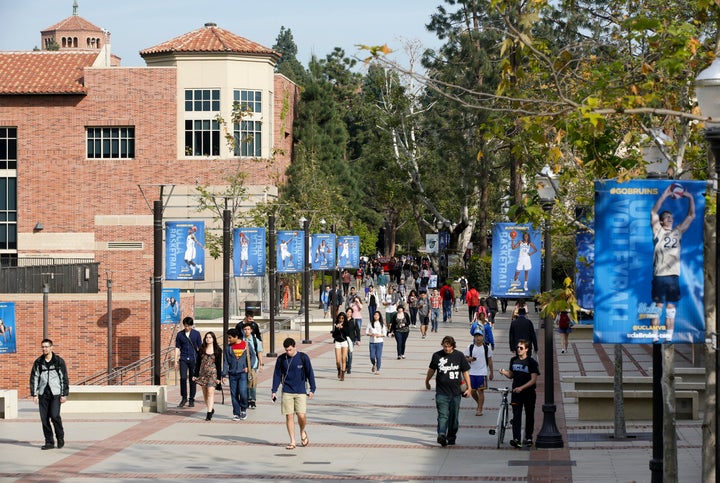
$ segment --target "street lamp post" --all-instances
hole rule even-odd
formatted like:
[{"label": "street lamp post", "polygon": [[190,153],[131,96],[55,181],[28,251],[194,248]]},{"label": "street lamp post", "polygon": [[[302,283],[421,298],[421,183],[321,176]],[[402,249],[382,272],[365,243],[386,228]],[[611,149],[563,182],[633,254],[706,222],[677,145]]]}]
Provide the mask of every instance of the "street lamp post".
[{"label": "street lamp post", "polygon": [[[551,316],[546,316],[544,322],[545,361],[544,366],[544,376],[545,386],[544,390],[545,402],[542,407],[543,415],[543,423],[535,442],[536,448],[562,448],[564,444],[556,423],[556,407],[554,399],[555,382],[554,378],[554,362],[553,322]],[[539,196],[542,206],[548,215],[545,224],[545,263],[544,290],[550,292],[552,288],[551,241],[550,230],[550,213],[555,201],[557,186],[557,181],[549,167],[547,165],[535,178]]]},{"label": "street lamp post", "polygon": [[[716,203],[716,232],[720,224],[720,192],[718,184],[720,180],[720,58],[716,58],[709,67],[700,73],[695,82],[698,104],[704,116],[711,118],[705,131],[705,137],[709,144],[715,161]],[[718,276],[720,276],[720,250],[716,234],[715,257],[715,330],[712,341],[712,346],[715,353],[716,394],[715,423],[715,481],[720,481],[720,447],[717,443],[720,435],[720,418],[718,414],[718,403],[720,403],[720,384],[718,384],[718,375],[720,371],[720,352],[718,348],[718,336],[720,332],[720,288],[718,284]]]},{"label": "street lamp post", "polygon": [[303,247],[304,253],[303,280],[303,286],[302,303],[304,310],[305,338],[302,342],[304,344],[311,344],[312,342],[309,336],[309,295],[310,289],[309,250],[309,220],[304,217],[300,219],[304,233],[304,243]]}]

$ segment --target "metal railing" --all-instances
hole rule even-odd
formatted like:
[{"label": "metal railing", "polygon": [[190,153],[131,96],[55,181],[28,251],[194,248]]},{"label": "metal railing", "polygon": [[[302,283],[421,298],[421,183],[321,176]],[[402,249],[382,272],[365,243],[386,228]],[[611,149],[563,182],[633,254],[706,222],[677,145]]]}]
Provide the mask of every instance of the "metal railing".
[{"label": "metal railing", "polygon": [[98,293],[99,263],[91,259],[38,257],[3,260],[0,269],[0,293],[41,293],[46,284],[50,293]]},{"label": "metal railing", "polygon": [[[85,378],[76,384],[81,385],[153,385],[153,353],[131,364],[114,370],[110,373],[106,370]],[[174,347],[168,347],[162,351],[162,369],[160,372],[161,380],[167,380],[169,372],[173,369],[173,356],[175,349]]]}]

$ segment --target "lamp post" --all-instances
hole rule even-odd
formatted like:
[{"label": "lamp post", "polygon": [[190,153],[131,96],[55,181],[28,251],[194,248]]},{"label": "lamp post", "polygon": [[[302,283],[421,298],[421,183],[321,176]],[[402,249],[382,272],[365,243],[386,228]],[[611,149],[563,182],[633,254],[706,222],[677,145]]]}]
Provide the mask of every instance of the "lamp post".
[{"label": "lamp post", "polygon": [[445,223],[441,220],[436,221],[436,226],[438,230],[438,241],[439,263],[439,277],[438,284],[444,284],[447,278],[447,248],[446,244],[443,244],[443,236],[442,229]]},{"label": "lamp post", "polygon": [[309,294],[310,290],[309,251],[309,220],[303,217],[300,220],[304,233],[304,243],[303,248],[304,252],[303,281],[302,306],[304,310],[305,338],[302,342],[304,344],[311,344],[312,342],[309,336]]},{"label": "lamp post", "polygon": [[[554,357],[553,324],[551,317],[546,316],[544,323],[545,360],[544,367],[544,376],[545,386],[544,391],[545,401],[542,407],[543,415],[543,424],[537,436],[535,444],[537,448],[562,448],[564,444],[560,433],[557,427],[555,415],[556,409],[554,398],[555,381],[553,361]],[[557,180],[549,167],[545,166],[541,172],[535,178],[538,192],[541,203],[548,216],[545,222],[545,235],[544,242],[545,248],[544,291],[552,291],[551,239],[550,232],[550,214],[556,198]]]},{"label": "lamp post", "polygon": [[[716,232],[720,224],[720,201],[720,192],[718,184],[720,180],[720,58],[716,58],[709,67],[701,72],[698,76],[695,83],[698,104],[704,116],[710,118],[705,134],[705,138],[708,142],[713,155],[715,164],[716,202]],[[717,380],[720,369],[720,352],[718,348],[718,334],[720,334],[720,288],[718,284],[718,276],[720,276],[720,252],[716,233],[715,258],[715,331],[712,340],[712,346],[715,353],[716,394],[715,423],[715,481],[720,481],[720,445],[717,444],[720,433],[720,417],[717,410],[717,406],[720,401],[720,385]]]}]

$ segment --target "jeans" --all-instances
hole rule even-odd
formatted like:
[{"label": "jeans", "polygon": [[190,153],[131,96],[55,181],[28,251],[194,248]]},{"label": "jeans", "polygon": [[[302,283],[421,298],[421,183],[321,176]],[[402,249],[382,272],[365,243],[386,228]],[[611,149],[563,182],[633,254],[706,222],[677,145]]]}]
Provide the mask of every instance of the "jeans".
[{"label": "jeans", "polygon": [[404,356],[405,354],[406,342],[409,336],[409,332],[401,332],[395,331],[394,333],[396,341],[397,347],[397,356]]},{"label": "jeans", "polygon": [[53,430],[54,426],[55,434],[58,440],[64,440],[64,430],[60,413],[60,396],[54,396],[46,389],[45,393],[41,394],[38,399],[39,409],[41,422],[46,444],[54,445]]},{"label": "jeans", "polygon": [[375,365],[377,371],[380,371],[381,366],[383,346],[383,342],[376,343],[369,343],[369,352],[371,364]]},{"label": "jeans", "polygon": [[453,303],[452,300],[443,300],[442,302],[443,314],[443,322],[445,323],[449,319],[451,319],[452,315],[452,307]]},{"label": "jeans", "polygon": [[362,332],[361,333],[362,325],[362,318],[355,318],[354,321],[356,325],[357,329],[358,341],[360,341]]},{"label": "jeans", "polygon": [[192,379],[195,369],[195,360],[189,360],[181,359],[179,365],[181,398],[184,400],[188,399],[188,393],[187,386],[189,381],[189,400],[194,401],[196,393],[196,383]]},{"label": "jeans", "polygon": [[438,330],[438,326],[440,315],[440,308],[432,308],[431,317],[431,322],[432,328],[436,333]]},{"label": "jeans", "polygon": [[521,434],[522,414],[524,408],[526,421],[525,426],[525,439],[532,439],[534,424],[534,415],[536,399],[536,394],[535,390],[529,391],[526,390],[519,394],[513,394],[512,408],[513,414],[512,428],[513,434],[513,439],[520,441]]},{"label": "jeans", "polygon": [[233,414],[239,416],[241,412],[247,411],[248,405],[248,384],[247,373],[244,372],[239,374],[230,374],[228,378],[229,382],[230,392],[233,409]]},{"label": "jeans", "polygon": [[445,435],[449,443],[455,442],[459,426],[459,412],[461,400],[461,396],[451,396],[437,393],[435,398],[437,411],[437,431],[438,435]]},{"label": "jeans", "polygon": [[412,325],[416,325],[417,321],[418,308],[414,307],[410,307],[410,316]]},{"label": "jeans", "polygon": [[371,320],[372,322],[374,313],[377,311],[377,306],[375,305],[368,305],[369,319],[370,322]]}]

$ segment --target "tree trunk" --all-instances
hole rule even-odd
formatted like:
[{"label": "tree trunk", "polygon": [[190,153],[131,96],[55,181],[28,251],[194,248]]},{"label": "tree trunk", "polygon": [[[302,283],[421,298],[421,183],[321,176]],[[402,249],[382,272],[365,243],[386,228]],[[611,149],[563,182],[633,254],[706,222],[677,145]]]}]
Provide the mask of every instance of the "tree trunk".
[{"label": "tree trunk", "polygon": [[[710,343],[705,343],[706,384],[704,417],[702,428],[702,452],[703,482],[710,483],[715,481],[715,472],[716,458],[715,449],[717,441],[716,428],[716,420],[718,408],[716,394],[717,374],[715,364],[715,352]],[[710,341],[716,330],[715,322],[717,309],[716,302],[717,279],[716,266],[717,262],[716,255],[717,238],[716,233],[716,224],[714,216],[706,216],[704,221],[705,245],[704,252],[706,269],[704,279],[705,292],[706,340]]]},{"label": "tree trunk", "polygon": [[622,356],[622,344],[615,344],[614,363],[614,393],[615,407],[614,430],[614,440],[626,439],[627,437],[624,408],[623,383],[623,375],[622,371],[623,367]]},{"label": "tree trunk", "polygon": [[663,482],[668,483],[673,483],[678,481],[677,439],[675,429],[676,418],[674,360],[675,349],[673,344],[663,344],[663,368],[662,381],[663,407]]}]

